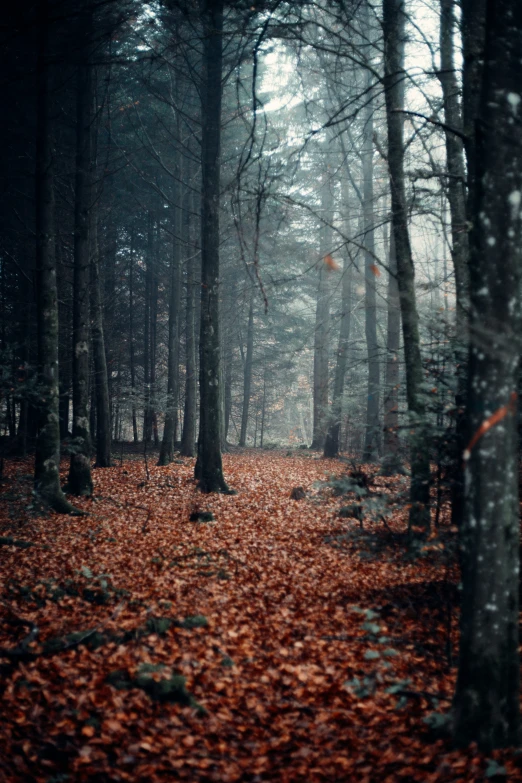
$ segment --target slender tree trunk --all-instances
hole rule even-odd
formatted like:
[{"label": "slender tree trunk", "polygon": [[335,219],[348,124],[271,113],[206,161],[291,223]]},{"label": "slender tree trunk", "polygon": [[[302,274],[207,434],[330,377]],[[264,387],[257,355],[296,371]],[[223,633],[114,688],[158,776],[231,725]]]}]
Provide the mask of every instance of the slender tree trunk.
[{"label": "slender tree trunk", "polygon": [[181,209],[179,205],[180,191],[178,187],[174,196],[175,210],[173,229],[174,234],[171,263],[168,338],[168,373],[167,406],[164,429],[158,464],[162,466],[169,464],[174,459],[174,443],[177,418],[177,409],[179,385],[179,330],[181,247],[180,241],[181,233]]},{"label": "slender tree trunk", "polygon": [[196,291],[200,274],[196,272],[200,262],[199,249],[196,241],[192,242],[191,238],[196,236],[192,230],[191,211],[195,212],[198,204],[195,194],[189,189],[192,185],[191,176],[191,167],[187,167],[187,190],[184,198],[183,221],[183,239],[185,258],[187,291],[186,296],[185,323],[185,395],[181,452],[183,456],[195,457],[197,398],[196,337],[195,331]]},{"label": "slender tree trunk", "polygon": [[131,382],[132,416],[133,440],[135,444],[139,443],[136,410],[136,383],[135,360],[134,331],[134,249],[135,225],[133,221],[131,229],[130,249],[129,270],[129,350],[130,354],[129,358]]},{"label": "slender tree trunk", "polygon": [[459,671],[454,703],[454,729],[457,742],[464,746],[475,740],[483,751],[520,744],[519,575],[519,479],[517,401],[520,359],[522,259],[522,100],[520,94],[522,79],[522,6],[518,0],[488,0],[483,80],[477,122],[473,224],[470,247],[470,285],[471,299],[469,373],[467,419],[467,446],[464,454],[466,491],[461,532],[462,562],[462,597]]},{"label": "slender tree trunk", "polygon": [[[365,100],[362,160],[363,172],[363,197],[365,284],[365,332],[368,356],[368,382],[365,439],[363,457],[364,462],[372,462],[378,460],[380,447],[380,424],[379,420],[380,386],[379,347],[377,337],[376,276],[374,224],[375,226],[373,180],[374,176],[373,163],[374,147],[373,143],[374,127],[373,121],[374,109],[372,82],[373,77],[369,70],[366,70],[366,96]],[[368,19],[367,5],[364,5],[366,19]]]},{"label": "slender tree trunk", "polygon": [[144,355],[143,359],[144,371],[144,403],[143,426],[143,439],[147,444],[152,440],[152,417],[151,394],[151,375],[150,371],[151,365],[151,309],[153,278],[154,229],[154,219],[152,213],[148,213],[148,229],[147,252],[145,279],[145,307],[144,330]]},{"label": "slender tree trunk", "polygon": [[[23,384],[27,384],[30,377],[29,365],[31,352],[31,325],[33,318],[33,303],[34,299],[33,286],[30,281],[32,273],[31,262],[33,247],[32,240],[29,238],[23,257],[24,268],[19,280],[23,312],[20,317],[19,330],[19,345],[20,343],[18,377]],[[14,453],[25,458],[27,453],[29,414],[29,402],[27,388],[22,388],[16,441]],[[24,216],[29,217],[29,211],[27,203],[24,210]]]},{"label": "slender tree trunk", "polygon": [[92,21],[90,14],[84,34],[85,45],[80,50],[80,62],[77,69],[76,118],[76,159],[74,237],[73,325],[73,411],[72,448],[68,480],[68,489],[72,494],[90,496],[93,489],[90,464],[91,450],[91,438],[88,415],[89,405],[90,340],[89,327],[90,258],[89,237],[89,217],[92,199],[91,172],[92,167],[91,132],[93,94],[92,89],[92,70],[89,60],[90,32]]},{"label": "slender tree trunk", "polygon": [[94,379],[96,406],[96,468],[111,467],[111,429],[110,404],[107,365],[106,358],[100,280],[98,262],[97,218],[93,210],[91,225],[91,312],[92,322],[91,327],[94,367]]},{"label": "slender tree trunk", "polygon": [[427,442],[425,401],[423,391],[423,374],[419,332],[419,325],[414,282],[414,268],[408,228],[408,216],[405,187],[403,126],[404,86],[405,73],[404,68],[405,16],[404,0],[383,0],[383,24],[385,59],[385,95],[388,132],[388,158],[391,187],[393,227],[395,241],[406,372],[406,387],[408,406],[411,455],[411,488],[410,527],[419,526],[428,529],[430,524],[430,463]]},{"label": "slender tree trunk", "polygon": [[329,174],[325,174],[321,190],[321,208],[323,219],[320,230],[320,259],[318,269],[318,280],[314,342],[313,391],[313,434],[311,448],[321,451],[324,447],[329,418],[328,403],[329,369],[328,367],[329,359],[328,355],[330,316],[330,269],[326,262],[326,257],[331,253],[332,231],[330,225],[332,220],[333,204]]},{"label": "slender tree trunk", "polygon": [[224,425],[223,442],[228,449],[228,438],[229,434],[232,409],[232,392],[233,372],[234,350],[234,338],[237,316],[236,312],[237,294],[237,281],[235,277],[226,290],[226,316],[223,320],[223,330],[224,334],[223,347],[224,379]]},{"label": "slender tree trunk", "polygon": [[224,381],[225,385],[225,398],[224,403],[225,407],[224,414],[224,437],[225,443],[227,443],[230,426],[230,422],[232,407],[232,352],[229,345],[225,355]]},{"label": "slender tree trunk", "polygon": [[[466,177],[464,161],[464,147],[462,138],[447,129],[445,133],[448,179],[447,194],[450,209],[452,244],[452,257],[455,273],[457,316],[457,333],[461,338],[461,342],[466,343],[465,334],[469,309],[468,230],[466,218]],[[439,78],[443,93],[445,124],[459,132],[463,133],[463,123],[459,95],[459,86],[457,81],[454,58],[454,39],[455,33],[454,0],[441,0],[440,35],[441,68]]]},{"label": "slender tree trunk", "polygon": [[[118,230],[115,206],[113,205],[110,213],[109,224],[106,231],[103,264],[98,268],[103,269],[103,283],[102,287],[104,303],[104,331],[110,402],[110,411],[111,421],[115,420],[113,407],[114,403],[113,374],[116,364],[114,337],[116,332],[115,323],[116,277],[116,261],[118,245]],[[109,146],[113,142],[109,140]]]},{"label": "slender tree trunk", "polygon": [[39,48],[37,74],[37,122],[35,187],[36,277],[38,340],[38,380],[40,395],[40,426],[36,445],[35,466],[35,492],[49,506],[60,513],[70,513],[73,509],[64,496],[60,484],[59,466],[60,462],[58,359],[58,310],[56,280],[53,173],[53,153],[49,91],[49,51],[48,2],[40,0]]},{"label": "slender tree trunk", "polygon": [[63,244],[58,229],[55,238],[55,253],[57,272],[58,309],[59,331],[59,389],[60,435],[61,442],[66,441],[70,435],[69,425],[72,377],[72,354],[71,350],[72,338],[72,325],[70,315],[70,297],[72,289],[72,270],[68,259],[64,259]]},{"label": "slender tree trunk", "polygon": [[261,416],[260,439],[260,448],[263,448],[265,427],[266,405],[266,364],[265,366],[263,376],[263,390],[262,405]]},{"label": "slender tree trunk", "polygon": [[[469,249],[466,207],[466,178],[463,140],[455,133],[445,130],[448,182],[447,191],[451,220],[452,252],[456,289],[456,332],[454,349],[457,377],[456,408],[456,450],[452,477],[452,521],[459,525],[462,519],[464,487],[461,454],[465,446],[464,413],[466,401],[467,367],[467,351],[468,345],[467,332],[469,308],[469,276],[468,263]],[[459,96],[459,87],[455,71],[454,42],[455,31],[454,0],[441,0],[440,35],[441,68],[439,74],[443,95],[445,122],[448,127],[463,132],[463,122]]]},{"label": "slender tree trunk", "polygon": [[399,454],[399,407],[400,357],[400,334],[401,322],[400,299],[397,277],[397,268],[394,233],[392,229],[390,233],[388,286],[387,297],[387,351],[385,375],[384,420],[383,458],[380,474],[385,476],[389,476],[405,472]]},{"label": "slender tree trunk", "polygon": [[89,388],[89,396],[90,400],[89,413],[89,428],[90,432],[96,432],[96,423],[97,419],[96,410],[96,394],[95,377],[94,362],[92,362],[90,367]]},{"label": "slender tree trunk", "polygon": [[339,452],[340,431],[342,414],[342,401],[348,356],[351,322],[352,276],[352,264],[350,258],[346,256],[344,264],[342,287],[340,333],[337,352],[332,405],[331,415],[329,427],[325,442],[324,456],[328,458],[337,457]]},{"label": "slender tree trunk", "polygon": [[150,351],[150,391],[151,423],[153,439],[155,448],[159,448],[159,439],[157,409],[157,389],[156,376],[157,354],[157,327],[158,305],[158,271],[157,266],[158,256],[158,252],[160,245],[160,223],[158,220],[157,225],[157,240],[155,244],[154,263],[152,269],[151,303],[150,310],[151,315],[150,336],[151,340]]},{"label": "slender tree trunk", "polygon": [[250,296],[247,331],[247,340],[244,367],[243,402],[239,446],[245,447],[246,441],[251,390],[253,357],[254,337],[254,289],[252,289]]},{"label": "slender tree trunk", "polygon": [[484,53],[486,29],[486,12],[487,0],[460,0],[462,15],[461,23],[463,58],[462,101],[463,126],[465,138],[465,148],[468,176],[468,205],[469,213],[468,217],[472,216],[475,201],[474,197],[475,175],[477,157],[476,152],[476,126],[479,110],[484,60]]},{"label": "slender tree trunk", "polygon": [[205,0],[203,14],[205,34],[204,38],[202,116],[202,208],[201,231],[202,264],[200,347],[200,422],[195,476],[203,492],[228,491],[222,469],[220,421],[220,352],[219,329],[219,241],[220,161],[223,35],[223,0]]}]

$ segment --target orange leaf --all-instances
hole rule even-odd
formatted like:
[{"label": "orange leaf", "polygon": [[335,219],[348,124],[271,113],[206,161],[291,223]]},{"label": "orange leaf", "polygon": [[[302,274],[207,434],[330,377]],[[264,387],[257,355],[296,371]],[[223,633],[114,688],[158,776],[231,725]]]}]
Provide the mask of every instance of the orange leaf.
[{"label": "orange leaf", "polygon": [[377,265],[375,264],[371,264],[369,267],[370,270],[375,277],[380,277],[381,275],[381,273]]},{"label": "orange leaf", "polygon": [[87,725],[83,727],[81,731],[82,735],[89,737],[93,737],[95,733],[95,731],[94,727],[90,725]]},{"label": "orange leaf", "polygon": [[507,415],[515,412],[515,408],[517,397],[517,392],[511,392],[510,400],[506,405],[502,406],[483,422],[474,434],[464,452],[463,457],[465,461],[469,460],[473,448],[483,435],[490,429],[497,424]]},{"label": "orange leaf", "polygon": [[324,257],[324,261],[325,265],[329,270],[336,271],[340,270],[340,267],[330,254],[328,254]]}]

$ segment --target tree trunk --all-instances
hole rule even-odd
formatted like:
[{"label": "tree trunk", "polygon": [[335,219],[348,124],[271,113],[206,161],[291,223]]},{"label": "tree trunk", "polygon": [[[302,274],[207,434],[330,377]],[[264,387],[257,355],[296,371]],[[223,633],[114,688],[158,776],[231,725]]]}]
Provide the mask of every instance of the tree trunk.
[{"label": "tree trunk", "polygon": [[152,417],[151,394],[151,328],[151,308],[153,281],[154,224],[154,219],[152,213],[148,212],[148,228],[147,251],[145,278],[145,305],[144,328],[144,354],[143,358],[144,374],[144,401],[143,424],[143,438],[144,442],[149,443],[152,438]]},{"label": "tree trunk", "polygon": [[388,158],[391,188],[393,227],[395,241],[406,372],[406,387],[408,406],[411,455],[411,481],[410,530],[414,525],[429,529],[430,521],[430,464],[427,443],[425,401],[423,390],[423,374],[414,279],[414,268],[408,228],[408,216],[405,187],[403,126],[404,88],[405,73],[404,68],[405,17],[404,0],[383,0],[383,21],[385,68],[384,82],[388,133]]},{"label": "tree trunk", "polygon": [[329,370],[328,365],[328,351],[330,311],[330,277],[331,270],[326,261],[326,257],[331,253],[332,231],[331,226],[333,207],[333,203],[329,173],[324,175],[321,191],[321,209],[323,221],[320,230],[320,259],[318,267],[318,280],[314,342],[313,391],[313,432],[311,448],[323,451],[329,419],[328,402]]},{"label": "tree trunk", "polygon": [[58,355],[58,304],[57,300],[54,225],[53,151],[49,94],[49,51],[48,2],[40,0],[39,48],[37,74],[37,121],[35,189],[36,277],[38,341],[38,380],[40,396],[40,426],[36,445],[35,466],[35,492],[44,503],[60,513],[70,513],[73,509],[64,496],[60,484],[59,466],[60,462]]},{"label": "tree trunk", "polygon": [[486,28],[486,10],[487,0],[461,0],[461,18],[463,65],[462,92],[462,104],[463,126],[465,138],[465,147],[468,175],[468,199],[469,217],[471,217],[475,203],[473,193],[476,178],[475,174],[476,164],[476,124],[479,111],[483,69]]},{"label": "tree trunk", "polygon": [[232,360],[233,356],[229,346],[225,356],[224,378],[225,388],[224,392],[225,396],[224,405],[225,405],[224,416],[224,437],[225,443],[227,443],[230,426],[230,421],[232,409]]},{"label": "tree trunk", "polygon": [[240,433],[239,446],[245,447],[246,441],[251,390],[254,337],[254,289],[252,288],[250,296],[247,331],[247,339],[246,352],[244,364],[244,383],[242,415]]},{"label": "tree trunk", "polygon": [[[113,374],[116,364],[114,337],[116,331],[115,322],[116,276],[116,259],[118,248],[118,240],[117,211],[113,202],[110,209],[108,223],[104,232],[103,263],[99,263],[99,268],[103,275],[101,282],[101,289],[103,293],[103,304],[104,310],[103,317],[105,329],[105,345],[109,388],[111,421],[115,421],[113,395]],[[109,138],[109,154],[113,139]]]},{"label": "tree trunk", "polygon": [[387,349],[385,379],[384,420],[383,457],[380,473],[385,476],[389,476],[405,472],[399,454],[399,380],[400,338],[401,318],[399,289],[397,279],[397,268],[394,233],[392,229],[390,233],[388,286],[387,297]]},{"label": "tree trunk", "polygon": [[89,237],[89,216],[92,198],[91,175],[92,164],[91,143],[91,118],[93,98],[92,89],[92,73],[88,53],[92,20],[89,14],[84,35],[84,44],[80,51],[80,61],[77,69],[76,104],[76,158],[74,236],[73,324],[72,384],[73,388],[73,421],[70,465],[68,479],[68,491],[79,496],[90,496],[93,489],[90,464],[91,450],[91,438],[88,415],[89,405],[90,340],[89,327],[90,258]]},{"label": "tree trunk", "polygon": [[158,306],[158,270],[157,266],[158,256],[157,256],[160,245],[160,222],[158,219],[157,226],[157,239],[155,245],[155,251],[153,256],[151,298],[150,313],[151,317],[150,326],[150,337],[151,341],[150,350],[150,409],[152,432],[155,449],[159,447],[159,438],[157,408],[157,389],[156,376],[157,354],[157,328]]},{"label": "tree trunk", "polygon": [[219,330],[219,239],[221,100],[222,96],[223,0],[205,0],[203,16],[205,30],[203,63],[204,77],[202,100],[202,208],[201,231],[202,263],[200,343],[200,422],[195,476],[203,492],[228,491],[222,469],[220,421],[220,353]]},{"label": "tree trunk", "polygon": [[263,373],[263,391],[262,404],[261,417],[260,440],[260,448],[263,448],[265,427],[266,405],[266,364]]},{"label": "tree trunk", "polygon": [[[469,249],[466,207],[466,178],[463,140],[450,130],[446,130],[445,135],[448,180],[447,191],[451,219],[452,257],[455,273],[456,295],[456,333],[454,350],[457,376],[455,457],[452,473],[452,522],[459,525],[462,519],[464,487],[461,455],[465,445],[464,410],[466,405],[467,359],[468,338],[467,333],[469,306],[469,278],[468,261]],[[441,0],[440,35],[441,68],[439,75],[443,94],[445,122],[448,127],[463,132],[463,122],[459,96],[459,87],[456,76],[454,57],[454,37],[455,33],[454,0]]]},{"label": "tree trunk", "polygon": [[179,384],[179,314],[180,298],[181,224],[180,189],[176,188],[174,199],[173,243],[171,264],[169,310],[168,339],[168,359],[167,406],[164,429],[159,458],[158,465],[163,466],[168,465],[174,458],[174,443],[177,420],[177,411]]},{"label": "tree trunk", "polygon": [[[363,457],[364,462],[373,462],[378,459],[380,448],[380,424],[379,420],[380,388],[379,348],[377,334],[376,281],[377,272],[375,259],[374,214],[374,193],[373,186],[374,170],[373,163],[374,147],[373,143],[374,127],[373,119],[374,107],[372,83],[373,77],[369,70],[366,70],[365,98],[362,159],[363,175],[363,197],[365,284],[365,333],[368,356],[368,381],[365,438]],[[365,15],[368,20],[367,4],[364,4]]]},{"label": "tree trunk", "polygon": [[462,562],[462,598],[459,670],[454,703],[454,729],[457,742],[464,746],[475,740],[484,752],[500,747],[520,744],[519,689],[519,530],[517,400],[520,357],[519,336],[521,332],[520,290],[522,274],[522,146],[521,142],[522,104],[520,89],[522,82],[522,6],[518,0],[489,0],[487,7],[486,41],[483,78],[477,126],[473,223],[470,247],[470,285],[471,301],[467,431],[468,442],[464,454],[466,491],[461,532]]},{"label": "tree trunk", "polygon": [[187,288],[186,295],[185,328],[186,335],[185,342],[185,395],[181,453],[185,456],[194,457],[196,453],[195,449],[196,433],[196,408],[197,404],[195,318],[196,290],[200,276],[196,271],[199,259],[199,250],[195,241],[192,245],[191,238],[193,234],[191,230],[191,211],[196,211],[197,205],[195,194],[190,191],[191,181],[189,167],[187,179],[187,192],[185,193],[183,215],[183,233]]},{"label": "tree trunk", "polygon": [[352,273],[352,263],[350,258],[346,256],[344,264],[342,286],[341,315],[339,339],[337,352],[332,405],[330,423],[325,442],[324,457],[330,458],[337,457],[339,452],[339,444],[342,413],[342,401],[348,354],[351,325]]},{"label": "tree trunk", "polygon": [[96,468],[111,467],[111,424],[107,364],[106,359],[100,281],[98,262],[97,218],[95,214],[91,222],[91,314],[92,320],[91,327],[94,367],[94,379],[96,406]]},{"label": "tree trunk", "polygon": [[131,230],[129,268],[129,361],[130,365],[132,413],[133,440],[136,445],[138,442],[138,434],[136,408],[136,396],[135,356],[134,337],[134,248],[135,226],[134,221]]}]

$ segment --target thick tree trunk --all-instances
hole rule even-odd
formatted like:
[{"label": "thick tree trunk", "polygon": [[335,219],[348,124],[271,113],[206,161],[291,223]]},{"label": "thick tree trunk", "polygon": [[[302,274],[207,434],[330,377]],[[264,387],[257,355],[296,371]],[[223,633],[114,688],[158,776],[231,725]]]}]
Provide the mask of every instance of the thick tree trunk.
[{"label": "thick tree trunk", "polygon": [[203,492],[228,491],[222,469],[220,419],[220,352],[219,329],[219,244],[220,160],[223,36],[223,0],[205,0],[203,16],[205,32],[203,65],[204,75],[202,102],[202,208],[201,231],[202,263],[200,349],[200,422],[195,476]]},{"label": "thick tree trunk", "polygon": [[251,394],[252,369],[253,363],[254,331],[254,289],[252,289],[250,296],[247,330],[247,337],[246,352],[244,364],[243,402],[239,446],[244,447],[246,443],[250,400]]},{"label": "thick tree trunk", "polygon": [[414,282],[414,268],[408,228],[408,216],[405,187],[403,126],[404,88],[405,73],[404,68],[405,16],[404,0],[383,0],[383,24],[385,59],[385,95],[388,132],[388,158],[391,188],[393,227],[395,241],[406,372],[406,387],[408,406],[411,455],[411,484],[410,527],[419,526],[428,529],[430,524],[430,472],[429,451],[426,440],[426,421],[425,400],[423,392],[423,372],[420,346],[419,325]]},{"label": "thick tree trunk", "polygon": [[462,562],[462,597],[459,671],[454,703],[454,730],[457,743],[465,745],[475,740],[484,751],[520,743],[519,688],[519,529],[517,399],[520,357],[522,258],[522,101],[520,93],[522,81],[522,6],[518,0],[488,0],[487,8],[486,41],[482,87],[477,126],[473,223],[470,247],[470,284],[471,300],[469,372],[467,420],[467,446],[464,453],[466,494],[461,532]]},{"label": "thick tree trunk", "polygon": [[49,84],[48,5],[46,0],[40,0],[39,48],[37,74],[37,121],[35,191],[36,277],[38,341],[38,380],[40,396],[40,426],[36,445],[35,466],[35,490],[38,496],[48,506],[61,513],[70,513],[73,509],[64,496],[60,484],[59,466],[60,462],[58,357],[58,309],[56,281],[53,172],[53,152],[49,95]]},{"label": "thick tree trunk", "polygon": [[366,74],[366,95],[365,100],[362,160],[363,172],[363,196],[365,283],[365,332],[368,356],[368,382],[365,439],[363,457],[364,462],[376,461],[379,457],[380,443],[380,426],[379,419],[380,385],[379,347],[377,337],[376,276],[374,224],[373,156],[374,152],[373,139],[373,123],[374,107],[372,83],[373,75],[367,69]]},{"label": "thick tree trunk", "polygon": [[91,176],[92,162],[91,143],[92,71],[89,61],[90,27],[92,21],[89,16],[85,32],[85,44],[81,49],[81,60],[77,68],[76,119],[76,159],[74,237],[73,325],[72,381],[73,391],[73,421],[70,465],[68,479],[68,491],[76,495],[91,496],[93,488],[90,463],[91,451],[91,438],[88,414],[89,407],[90,337],[89,299],[90,281],[89,215],[92,197]]},{"label": "thick tree trunk", "polygon": [[94,391],[96,403],[96,468],[111,467],[111,426],[109,388],[104,335],[103,315],[98,258],[97,221],[95,214],[91,221],[91,328],[94,368]]},{"label": "thick tree trunk", "polygon": [[321,190],[321,209],[323,220],[320,229],[320,259],[318,267],[318,280],[314,339],[313,392],[313,432],[311,449],[323,450],[325,442],[329,419],[328,401],[329,395],[329,350],[330,304],[330,278],[331,270],[327,263],[326,257],[331,253],[332,235],[331,225],[333,214],[333,202],[329,172],[324,177]]},{"label": "thick tree trunk", "polygon": [[[445,135],[448,180],[447,191],[451,219],[452,257],[455,275],[456,295],[456,330],[454,350],[457,376],[456,409],[456,444],[454,466],[452,472],[452,521],[459,526],[462,520],[464,488],[461,454],[464,447],[464,412],[466,401],[468,336],[467,332],[469,309],[469,276],[468,263],[469,249],[466,207],[466,175],[464,161],[464,146],[462,138],[447,129]],[[454,42],[455,31],[454,0],[441,0],[440,35],[441,68],[439,74],[443,95],[445,122],[448,127],[463,132],[463,123],[458,84],[455,71]]]},{"label": "thick tree trunk", "polygon": [[181,194],[177,188],[174,199],[176,204],[173,225],[173,234],[174,234],[171,263],[168,334],[168,370],[167,393],[167,406],[164,429],[159,458],[158,465],[163,466],[167,465],[174,459],[175,437],[177,422],[177,411],[179,384],[179,329],[181,249],[180,239],[181,233],[181,207],[177,205]]},{"label": "thick tree trunk", "polygon": [[388,285],[387,298],[387,351],[385,375],[384,420],[383,457],[380,475],[389,476],[405,472],[399,455],[399,387],[400,373],[399,369],[400,351],[400,330],[401,326],[400,299],[397,278],[397,269],[394,234],[392,229],[390,236]]}]

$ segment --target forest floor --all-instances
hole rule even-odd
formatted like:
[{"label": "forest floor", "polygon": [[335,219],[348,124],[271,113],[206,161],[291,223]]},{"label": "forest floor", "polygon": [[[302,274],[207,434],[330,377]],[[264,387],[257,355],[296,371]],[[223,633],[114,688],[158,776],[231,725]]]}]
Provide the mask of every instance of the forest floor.
[{"label": "forest floor", "polygon": [[[30,461],[10,461],[5,465],[0,518],[0,780],[49,783],[121,781],[352,781],[356,782],[522,780],[522,756],[512,751],[485,758],[473,747],[459,752],[436,734],[439,714],[448,711],[455,681],[458,594],[454,539],[444,508],[438,533],[413,558],[406,553],[407,500],[405,479],[374,477],[370,493],[390,496],[389,517],[360,524],[338,514],[346,500],[324,484],[328,477],[343,475],[351,466],[304,451],[250,451],[224,455],[225,475],[236,496],[202,495],[194,489],[192,460],[185,459],[165,468],[146,466],[136,454],[111,469],[95,470],[95,498],[77,501],[87,517],[40,516],[32,505],[32,466]],[[293,487],[303,486],[305,497],[296,501],[289,497]]]}]

